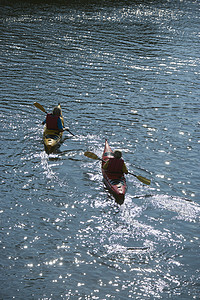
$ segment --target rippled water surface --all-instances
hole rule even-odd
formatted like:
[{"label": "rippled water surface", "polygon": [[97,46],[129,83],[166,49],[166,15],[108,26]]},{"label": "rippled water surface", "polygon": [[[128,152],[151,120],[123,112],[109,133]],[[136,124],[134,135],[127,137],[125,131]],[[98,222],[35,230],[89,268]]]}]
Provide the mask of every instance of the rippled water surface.
[{"label": "rippled water surface", "polygon": [[[0,299],[143,299],[199,299],[200,290],[199,233],[200,209],[199,151],[200,139],[199,88],[200,44],[199,39],[200,1],[124,1],[50,2],[8,1],[0,5],[0,21],[1,113],[1,207],[0,264],[1,268],[0,285]],[[86,149],[102,156],[106,137],[112,149],[121,147],[128,169],[133,173],[151,179],[151,186],[144,185],[133,176],[127,175],[128,190],[124,204],[119,207],[103,185],[100,162],[83,156]],[[45,153],[42,138],[44,113],[32,105],[36,100],[49,112],[59,101],[62,106],[65,123],[76,136],[64,132],[64,139],[59,151],[49,156]]]}]

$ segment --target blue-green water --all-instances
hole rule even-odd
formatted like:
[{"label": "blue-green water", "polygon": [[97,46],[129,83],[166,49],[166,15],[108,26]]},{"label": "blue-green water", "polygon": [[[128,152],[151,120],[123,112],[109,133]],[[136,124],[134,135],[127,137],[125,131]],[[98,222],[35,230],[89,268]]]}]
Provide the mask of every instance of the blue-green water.
[{"label": "blue-green water", "polygon": [[[200,3],[196,1],[119,1],[57,2],[11,2],[2,4],[0,8],[1,130],[1,150],[0,264],[1,268],[0,285],[0,299],[121,299],[199,299],[200,287],[199,239],[200,203],[199,157],[200,133],[199,95],[200,77],[199,39]],[[127,176],[128,189],[124,205],[118,206],[103,184],[100,163],[85,157],[84,151],[89,150],[101,157],[106,137],[112,148],[121,148],[128,168],[131,172],[151,179],[151,186],[146,186],[131,175]],[[44,151],[42,140],[44,114],[32,105],[36,100],[49,112],[60,101],[66,125],[77,137],[64,133],[65,138],[58,152],[49,156]]]}]

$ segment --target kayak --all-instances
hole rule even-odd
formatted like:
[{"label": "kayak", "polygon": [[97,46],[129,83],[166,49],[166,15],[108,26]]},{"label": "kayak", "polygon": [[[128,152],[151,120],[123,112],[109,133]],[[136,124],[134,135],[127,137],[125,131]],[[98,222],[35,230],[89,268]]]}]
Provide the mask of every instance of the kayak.
[{"label": "kayak", "polygon": [[[53,153],[60,145],[62,138],[63,132],[60,132],[56,130],[50,130],[46,128],[46,126],[45,124],[43,135],[43,141],[45,150],[47,154]],[[60,117],[62,122],[63,128],[64,126],[64,120],[62,114],[62,110],[61,111],[61,115]],[[60,104],[58,104],[58,108],[61,108]]]},{"label": "kayak", "polygon": [[107,171],[103,169],[103,166],[108,159],[109,161],[109,158],[113,157],[113,152],[109,145],[107,140],[105,140],[105,146],[102,157],[102,170],[103,180],[106,186],[112,194],[119,205],[123,204],[125,198],[125,194],[127,190],[127,186],[125,177],[123,176],[118,179],[112,179],[112,176]]}]

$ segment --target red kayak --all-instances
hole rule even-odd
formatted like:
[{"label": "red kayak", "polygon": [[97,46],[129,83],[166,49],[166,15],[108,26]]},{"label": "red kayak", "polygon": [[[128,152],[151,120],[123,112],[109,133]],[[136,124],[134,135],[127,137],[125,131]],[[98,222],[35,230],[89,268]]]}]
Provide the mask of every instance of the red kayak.
[{"label": "red kayak", "polygon": [[102,168],[103,180],[105,184],[109,190],[113,195],[114,196],[117,203],[119,204],[123,204],[125,196],[125,194],[127,190],[127,186],[125,177],[123,175],[121,178],[117,179],[113,179],[111,178],[112,176],[107,171],[103,169],[103,166],[107,160],[111,157],[113,157],[113,152],[110,147],[107,140],[105,140],[105,146],[102,157]]}]

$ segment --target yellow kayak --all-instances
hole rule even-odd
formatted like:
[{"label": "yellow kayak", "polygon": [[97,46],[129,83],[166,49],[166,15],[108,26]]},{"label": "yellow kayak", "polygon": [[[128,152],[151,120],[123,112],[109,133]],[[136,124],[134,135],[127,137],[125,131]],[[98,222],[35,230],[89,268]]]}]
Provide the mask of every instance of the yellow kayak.
[{"label": "yellow kayak", "polygon": [[[60,145],[60,143],[62,139],[63,132],[62,132],[55,130],[50,130],[46,128],[46,126],[45,124],[43,135],[43,141],[45,150],[47,154],[49,154],[55,151]],[[64,126],[64,120],[62,114],[62,110],[61,111],[61,115],[60,117],[62,122],[63,128]],[[60,104],[59,103],[58,108],[62,109],[61,108]]]}]

